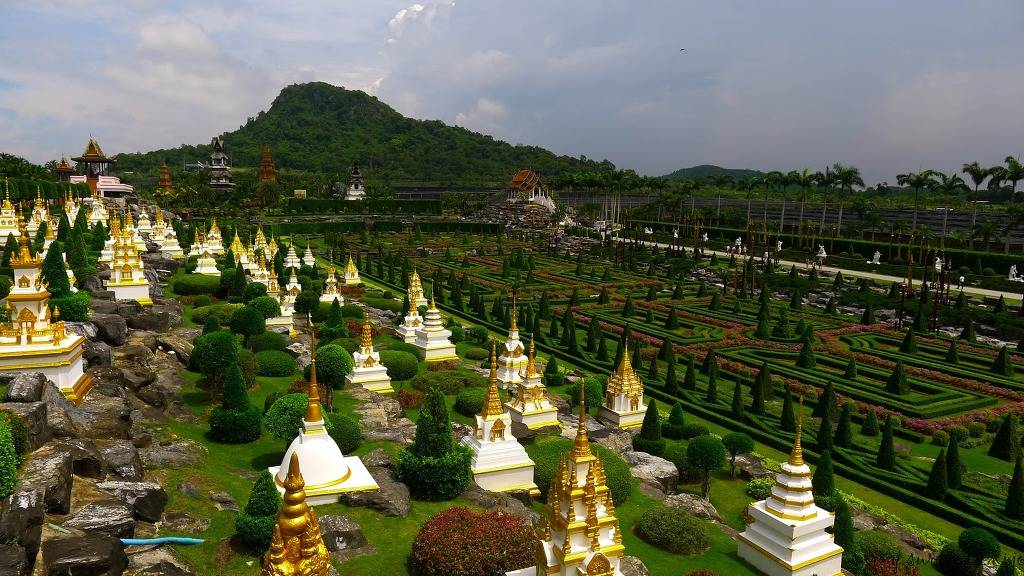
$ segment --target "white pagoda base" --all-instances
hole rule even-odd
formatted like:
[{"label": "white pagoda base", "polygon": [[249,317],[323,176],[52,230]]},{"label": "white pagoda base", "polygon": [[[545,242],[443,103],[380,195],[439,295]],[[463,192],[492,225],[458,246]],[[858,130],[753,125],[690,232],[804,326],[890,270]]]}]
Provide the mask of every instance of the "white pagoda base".
[{"label": "white pagoda base", "polygon": [[150,305],[153,303],[149,293],[149,282],[144,282],[140,283],[131,281],[122,283],[107,282],[105,288],[113,292],[116,300],[134,300],[143,305]]},{"label": "white pagoda base", "polygon": [[393,394],[394,390],[391,384],[391,380],[384,365],[378,364],[376,366],[370,367],[364,367],[356,366],[346,377],[346,386],[358,385],[369,391],[384,394]]},{"label": "white pagoda base", "polygon": [[63,395],[77,404],[81,402],[93,385],[93,376],[84,373],[83,348],[85,337],[69,334],[59,347],[49,344],[30,344],[14,346],[5,346],[0,355],[0,373],[11,374],[30,372],[41,372],[50,380],[54,382]]},{"label": "white pagoda base", "polygon": [[558,419],[558,408],[547,403],[548,407],[538,409],[528,405],[523,411],[511,402],[505,404],[505,408],[508,412],[512,421],[522,425],[530,430],[534,430],[550,426],[555,426],[562,427]]},{"label": "white pagoda base", "polygon": [[472,435],[463,438],[463,443],[473,451],[472,470],[475,483],[483,489],[494,492],[525,490],[536,496],[541,493],[534,482],[534,463],[529,457],[522,445],[508,431],[507,440],[495,442],[482,442]]},{"label": "white pagoda base", "polygon": [[598,420],[606,424],[618,427],[622,429],[637,429],[641,427],[644,419],[647,407],[643,405],[638,409],[621,411],[615,410],[602,405],[600,408],[597,416]]},{"label": "white pagoda base", "polygon": [[379,489],[378,485],[358,456],[344,457],[337,445],[322,427],[310,433],[304,430],[293,440],[285,454],[282,466],[268,468],[274,477],[279,491],[284,494],[283,478],[287,476],[287,466],[293,453],[297,453],[305,484],[306,501],[312,505],[332,504],[338,502],[339,495],[344,493]]},{"label": "white pagoda base", "polygon": [[220,276],[220,270],[217,269],[215,261],[211,258],[210,259],[200,258],[197,263],[197,266],[193,273],[214,276]]},{"label": "white pagoda base", "polygon": [[831,535],[824,530],[833,525],[834,517],[828,512],[819,508],[816,516],[807,520],[782,519],[767,511],[764,500],[749,505],[748,512],[755,520],[737,537],[738,555],[768,576],[830,576],[842,574],[842,548],[835,544]]},{"label": "white pagoda base", "polygon": [[344,306],[344,296],[339,293],[328,294],[330,293],[325,293],[320,295],[320,302],[332,304],[336,298],[339,302],[339,305]]},{"label": "white pagoda base", "polygon": [[422,326],[422,318],[417,314],[410,314],[405,317],[403,324],[399,326],[396,330],[399,336],[405,343],[414,344],[416,341],[416,331]]},{"label": "white pagoda base", "polygon": [[520,357],[516,358],[506,358],[502,356],[498,358],[498,371],[497,378],[499,387],[513,392],[522,382],[521,372],[525,368],[527,360],[525,354]]},{"label": "white pagoda base", "polygon": [[265,322],[268,329],[278,329],[275,331],[286,331],[289,335],[293,335],[295,333],[294,324],[294,314],[289,313],[276,317],[268,318]]},{"label": "white pagoda base", "polygon": [[175,259],[181,259],[185,257],[183,250],[176,240],[171,241],[165,241],[160,244],[160,251],[170,256]]},{"label": "white pagoda base", "polygon": [[443,339],[435,339],[421,338],[422,331],[420,331],[414,344],[422,350],[424,360],[428,362],[437,362],[458,359],[455,345],[450,342],[446,337]]}]

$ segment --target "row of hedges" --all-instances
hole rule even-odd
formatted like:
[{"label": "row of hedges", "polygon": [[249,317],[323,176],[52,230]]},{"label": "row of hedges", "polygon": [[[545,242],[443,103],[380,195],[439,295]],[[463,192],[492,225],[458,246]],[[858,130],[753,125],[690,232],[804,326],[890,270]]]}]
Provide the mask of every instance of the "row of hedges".
[{"label": "row of hedges", "polygon": [[323,213],[352,214],[392,214],[439,215],[443,212],[440,200],[408,200],[386,199],[372,199],[352,201],[342,199],[290,198],[285,202],[284,209],[285,213],[302,213],[319,214]]}]

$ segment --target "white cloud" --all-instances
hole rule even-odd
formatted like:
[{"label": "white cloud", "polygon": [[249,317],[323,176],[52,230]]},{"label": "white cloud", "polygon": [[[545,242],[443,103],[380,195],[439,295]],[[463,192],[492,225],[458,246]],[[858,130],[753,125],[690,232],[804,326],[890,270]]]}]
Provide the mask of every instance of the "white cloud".
[{"label": "white cloud", "polygon": [[458,112],[455,117],[455,123],[471,130],[487,133],[493,133],[509,115],[505,106],[500,102],[487,98],[479,98],[474,108],[466,112]]}]

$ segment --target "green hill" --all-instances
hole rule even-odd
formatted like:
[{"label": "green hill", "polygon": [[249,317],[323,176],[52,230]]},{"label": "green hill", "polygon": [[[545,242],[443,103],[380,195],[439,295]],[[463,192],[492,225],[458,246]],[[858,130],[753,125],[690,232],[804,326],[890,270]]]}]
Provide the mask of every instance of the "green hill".
[{"label": "green hill", "polygon": [[709,165],[705,164],[677,170],[663,177],[670,180],[695,179],[710,176],[730,176],[737,180],[760,175],[764,173],[756,170],[724,168],[714,165]]},{"label": "green hill", "polygon": [[[349,90],[320,82],[289,85],[281,91],[268,110],[258,114],[237,130],[224,135],[233,166],[255,168],[259,163],[263,144],[269,144],[278,168],[320,173],[345,174],[353,161],[359,162],[368,177],[421,182],[505,182],[518,168],[529,167],[547,177],[573,172],[615,169],[610,162],[598,162],[558,155],[537,146],[514,146],[485,135],[436,121],[408,119],[376,98],[361,91]],[[208,160],[209,144],[116,155],[118,171],[154,172],[164,160],[172,165]],[[211,127],[211,138],[217,130]]]}]

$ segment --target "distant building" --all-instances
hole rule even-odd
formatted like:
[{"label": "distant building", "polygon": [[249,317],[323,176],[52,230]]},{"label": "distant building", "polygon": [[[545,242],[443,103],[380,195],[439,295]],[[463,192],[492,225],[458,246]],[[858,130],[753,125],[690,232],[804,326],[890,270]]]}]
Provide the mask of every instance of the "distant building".
[{"label": "distant building", "polygon": [[173,194],[173,186],[171,180],[170,181],[169,169],[165,161],[160,168],[159,179],[156,188],[157,192],[163,195],[167,195],[168,196]]},{"label": "distant building", "polygon": [[226,152],[226,147],[222,136],[218,135],[211,140],[211,145],[212,149],[208,169],[210,176],[210,186],[216,190],[221,191],[232,191],[235,187],[230,174],[230,165],[229,158]]},{"label": "distant building", "polygon": [[555,203],[544,187],[538,175],[530,169],[522,169],[516,172],[506,188],[506,202],[511,203],[529,203],[541,206],[551,213],[555,213]]},{"label": "distant building", "polygon": [[345,196],[345,200],[361,200],[365,199],[365,189],[362,175],[357,164],[354,162],[350,172],[350,176]]},{"label": "distant building", "polygon": [[258,177],[258,182],[277,182],[277,171],[271,155],[269,144],[264,144],[261,161],[259,166]]},{"label": "distant building", "polygon": [[74,169],[70,164],[66,156],[62,154],[60,159],[53,170],[59,182],[70,182],[70,178],[74,173]]},{"label": "distant building", "polygon": [[95,196],[97,194],[107,197],[120,197],[134,193],[131,185],[121,183],[119,178],[106,175],[107,167],[117,161],[105,156],[95,139],[90,137],[85,149],[80,156],[71,158],[84,170],[85,175],[69,175],[68,182],[73,183],[87,183]]},{"label": "distant building", "polygon": [[299,199],[303,199],[306,198],[306,190],[302,189],[295,189],[297,190],[293,190],[293,198]]}]

